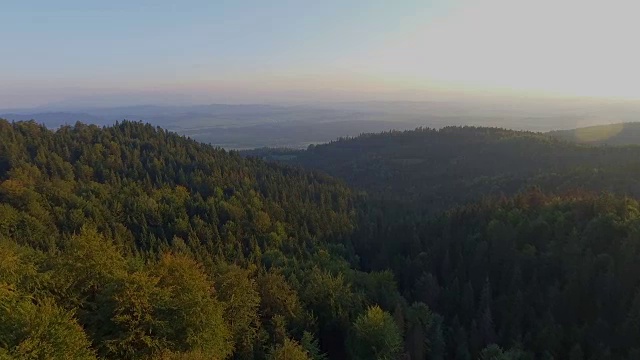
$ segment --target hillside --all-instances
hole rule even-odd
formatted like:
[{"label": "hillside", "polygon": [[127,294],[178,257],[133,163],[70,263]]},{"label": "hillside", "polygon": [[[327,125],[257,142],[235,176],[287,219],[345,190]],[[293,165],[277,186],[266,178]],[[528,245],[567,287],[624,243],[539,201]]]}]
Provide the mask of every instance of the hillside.
[{"label": "hillside", "polygon": [[578,189],[598,191],[608,191],[636,196],[640,195],[640,147],[592,147],[559,140],[540,133],[476,127],[447,127],[439,130],[422,128],[411,131],[398,131],[375,134],[366,134],[353,138],[344,138],[327,144],[311,146],[306,151],[296,151],[272,149],[259,149],[246,154],[323,171],[344,180],[354,187],[365,190],[373,196],[418,203],[430,208],[439,208],[475,200],[488,196],[513,194],[536,185],[548,191],[560,192]]},{"label": "hillside", "polygon": [[[635,340],[640,334],[640,206],[634,198],[580,191],[587,188],[634,192],[634,148],[594,148],[558,141],[540,134],[477,128],[453,128],[368,135],[311,148],[305,152],[273,150],[267,154],[297,164],[306,161],[344,171],[349,182],[368,180],[357,187],[371,189],[366,195],[322,173],[240,156],[146,124],[125,121],[105,128],[78,123],[53,131],[32,122],[0,122],[0,319],[0,358],[211,359],[317,360],[328,359],[637,359],[640,353]],[[517,190],[528,184],[541,188],[455,207],[452,201]],[[496,180],[502,177],[512,179],[512,188]],[[446,199],[448,211],[436,211],[443,203]],[[486,176],[476,187],[471,179]]]},{"label": "hillside", "polygon": [[[348,235],[353,227],[353,198],[347,187],[325,176],[247,159],[141,123],[125,122],[104,128],[79,124],[63,127],[54,132],[32,122],[10,123],[0,120],[0,318],[0,356],[51,358],[187,358],[229,358],[261,358],[285,345],[301,351],[300,341],[313,352],[318,326],[311,314],[326,305],[322,293],[303,293],[304,285],[316,277],[334,282],[335,290],[347,289],[348,280],[328,274],[327,263],[348,270],[346,262],[331,249],[331,242]],[[354,313],[368,301],[349,306]]]},{"label": "hillside", "polygon": [[557,138],[584,144],[599,145],[640,145],[640,123],[632,122],[623,123],[600,125],[580,128],[569,130],[552,131],[548,134]]},{"label": "hillside", "polygon": [[[171,243],[174,237],[179,237],[196,247],[206,244],[221,246],[224,236],[240,239],[254,238],[259,244],[276,231],[283,241],[292,236],[298,241],[311,241],[328,234],[349,229],[350,191],[334,180],[325,176],[242,158],[236,154],[213,148],[148,125],[126,122],[105,128],[80,124],[64,127],[54,132],[32,122],[11,124],[3,121],[0,125],[0,174],[3,202],[28,216],[25,221],[34,227],[21,228],[25,233],[42,235],[49,240],[45,243],[53,246],[57,237],[79,231],[83,224],[90,222],[125,246],[136,245],[138,250],[156,250]],[[252,253],[254,245],[243,248],[220,248],[207,250],[234,258]],[[330,227],[321,219],[333,219]],[[305,234],[298,232],[305,225]]]}]

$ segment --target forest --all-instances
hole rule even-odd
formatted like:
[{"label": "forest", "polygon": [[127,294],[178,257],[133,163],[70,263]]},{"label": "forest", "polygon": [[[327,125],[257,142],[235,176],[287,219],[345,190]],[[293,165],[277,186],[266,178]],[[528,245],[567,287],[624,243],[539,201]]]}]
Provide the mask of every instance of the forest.
[{"label": "forest", "polygon": [[402,205],[417,204],[423,209],[445,209],[453,205],[461,205],[487,197],[516,194],[532,187],[539,187],[546,191],[562,193],[580,190],[600,192],[607,191],[623,195],[640,196],[640,146],[592,146],[561,140],[554,134],[470,126],[452,127],[438,129],[420,128],[410,131],[392,131],[339,139],[330,143],[310,146],[307,150],[259,149],[243,152],[245,156],[261,158],[321,171],[346,181],[350,186],[367,192],[377,198],[399,201]]},{"label": "forest", "polygon": [[0,359],[359,359],[479,359],[483,360],[540,359],[639,359],[640,355],[640,197],[640,146],[595,147],[567,142],[542,134],[490,128],[462,127],[368,134],[296,151],[264,149],[246,153],[222,150],[144,123],[125,121],[103,127],[78,123],[51,130],[34,122],[0,122]]}]

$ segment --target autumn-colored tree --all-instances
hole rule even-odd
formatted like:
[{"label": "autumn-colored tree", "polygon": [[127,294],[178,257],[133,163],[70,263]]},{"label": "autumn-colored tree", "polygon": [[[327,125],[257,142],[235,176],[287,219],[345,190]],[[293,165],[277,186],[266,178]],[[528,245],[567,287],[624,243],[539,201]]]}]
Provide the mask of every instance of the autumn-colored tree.
[{"label": "autumn-colored tree", "polygon": [[300,344],[293,340],[289,339],[285,339],[283,344],[275,346],[272,350],[268,356],[268,360],[311,360],[307,352]]},{"label": "autumn-colored tree", "polygon": [[86,335],[73,317],[73,313],[64,310],[55,305],[52,299],[44,299],[36,300],[27,295],[21,294],[9,285],[0,283],[0,333],[0,358],[5,359],[96,359],[95,353],[90,349],[90,343]]},{"label": "autumn-colored tree", "polygon": [[243,356],[249,358],[253,357],[252,351],[258,335],[258,331],[260,327],[260,317],[258,311],[261,301],[256,282],[248,270],[232,265],[223,270],[223,273],[218,275],[215,280],[217,297],[223,303],[224,309],[224,317],[227,324],[232,335],[235,346],[235,352],[236,356]]},{"label": "autumn-colored tree", "polygon": [[224,305],[215,296],[213,282],[209,280],[202,267],[186,254],[168,254],[163,255],[158,263],[151,267],[152,272],[158,279],[158,286],[169,294],[166,299],[156,304],[157,319],[165,324],[158,332],[165,337],[170,344],[169,348],[179,351],[185,351],[197,350],[206,355],[215,356],[222,359],[231,354],[233,347],[232,335],[223,318]]},{"label": "autumn-colored tree", "polygon": [[392,316],[377,306],[372,306],[357,318],[353,325],[349,340],[349,350],[353,359],[358,360],[372,359],[379,360],[394,360],[402,350],[402,338],[400,332],[395,323]]}]

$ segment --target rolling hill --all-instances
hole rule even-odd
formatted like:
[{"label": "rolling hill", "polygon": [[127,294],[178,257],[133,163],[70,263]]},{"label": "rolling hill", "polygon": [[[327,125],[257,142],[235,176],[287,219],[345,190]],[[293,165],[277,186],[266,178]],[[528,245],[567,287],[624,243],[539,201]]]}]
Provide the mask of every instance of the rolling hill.
[{"label": "rolling hill", "polygon": [[585,144],[596,145],[640,145],[640,123],[633,122],[623,123],[599,125],[574,129],[568,130],[563,130],[548,132],[551,136],[569,141]]},{"label": "rolling hill", "polygon": [[326,144],[311,146],[306,150],[294,151],[283,149],[257,149],[246,154],[322,171],[344,180],[353,187],[367,191],[370,195],[422,204],[426,207],[440,208],[480,199],[481,197],[513,194],[533,186],[538,186],[548,191],[561,193],[570,190],[612,191],[621,194],[640,196],[640,147],[594,147],[561,140],[542,133],[478,127],[446,127],[441,129],[420,128],[412,131],[394,131],[342,139]]}]

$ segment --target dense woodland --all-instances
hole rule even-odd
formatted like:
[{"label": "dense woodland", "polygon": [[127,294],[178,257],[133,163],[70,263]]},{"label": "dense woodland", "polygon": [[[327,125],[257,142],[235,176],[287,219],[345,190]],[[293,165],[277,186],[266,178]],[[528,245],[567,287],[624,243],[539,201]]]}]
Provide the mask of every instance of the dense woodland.
[{"label": "dense woodland", "polygon": [[355,188],[366,190],[370,194],[385,199],[418,204],[423,208],[442,209],[487,197],[505,194],[512,195],[536,185],[547,191],[564,192],[577,190],[608,191],[640,197],[640,146],[600,147],[583,145],[563,141],[547,134],[491,128],[467,127],[446,127],[441,129],[420,128],[413,131],[394,131],[376,134],[364,134],[358,137],[340,139],[331,143],[311,146],[305,151],[274,149],[258,149],[245,154],[321,170],[344,180]]},{"label": "dense woodland", "polygon": [[279,165],[204,145],[153,126],[127,121],[103,128],[79,123],[52,131],[33,122],[0,123],[0,359],[333,359],[640,359],[640,205],[633,197],[640,195],[640,147],[596,148],[566,143],[539,134],[480,128],[451,128],[364,136],[313,147],[304,152],[263,151],[258,154],[291,163]]}]

